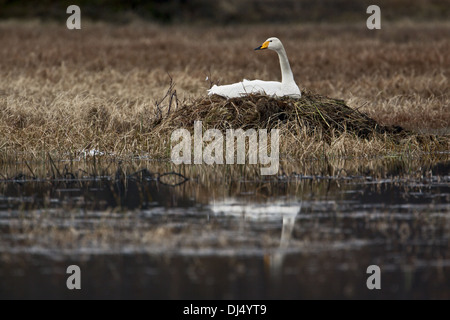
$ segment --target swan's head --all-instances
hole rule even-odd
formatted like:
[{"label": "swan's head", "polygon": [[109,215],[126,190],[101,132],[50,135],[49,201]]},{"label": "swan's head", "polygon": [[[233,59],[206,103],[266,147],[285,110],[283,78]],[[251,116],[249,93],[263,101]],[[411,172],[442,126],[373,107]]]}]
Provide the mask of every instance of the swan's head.
[{"label": "swan's head", "polygon": [[282,48],[283,48],[283,46],[281,42],[278,38],[274,37],[270,37],[272,38],[269,38],[260,46],[254,49],[257,50],[270,49],[276,51]]}]

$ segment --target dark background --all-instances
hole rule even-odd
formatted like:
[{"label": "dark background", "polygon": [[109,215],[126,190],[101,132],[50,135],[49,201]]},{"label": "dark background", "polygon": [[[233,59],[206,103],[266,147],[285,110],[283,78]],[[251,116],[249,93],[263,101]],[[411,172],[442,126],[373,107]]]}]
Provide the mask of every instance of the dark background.
[{"label": "dark background", "polygon": [[0,0],[0,19],[18,18],[22,19],[37,18],[45,20],[60,19],[67,19],[66,7],[73,4],[80,6],[83,19],[104,20],[119,23],[127,23],[137,18],[162,23],[217,24],[250,23],[341,22],[359,21],[367,18],[366,10],[369,5],[376,4],[381,8],[382,19],[387,21],[391,20],[408,19],[416,21],[427,20],[450,20],[450,0],[376,0],[273,0],[171,0],[163,1],[117,0],[107,1],[103,0],[53,1],[22,1]]}]

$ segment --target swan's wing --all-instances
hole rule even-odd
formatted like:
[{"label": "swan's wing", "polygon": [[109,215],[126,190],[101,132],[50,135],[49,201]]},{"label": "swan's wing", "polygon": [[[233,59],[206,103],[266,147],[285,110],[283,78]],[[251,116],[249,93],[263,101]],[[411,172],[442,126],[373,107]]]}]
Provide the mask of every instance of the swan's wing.
[{"label": "swan's wing", "polygon": [[208,94],[211,95],[215,94],[228,98],[241,97],[241,96],[246,94],[245,89],[241,81],[240,83],[236,83],[227,85],[223,85],[219,86],[215,85],[210,89],[208,90]]},{"label": "swan's wing", "polygon": [[275,96],[280,97],[287,96],[293,98],[301,98],[301,92],[295,82],[289,83],[282,85],[282,83],[274,81],[268,81],[254,80],[250,81],[245,79],[243,82],[248,92],[257,93],[255,92],[266,94],[270,96]]},{"label": "swan's wing", "polygon": [[226,85],[219,86],[215,85],[207,91],[209,95],[216,94],[228,98],[240,97],[245,95],[258,93],[262,94],[273,95],[280,91],[281,86],[281,82],[272,81],[252,80],[248,80],[244,79],[242,82]]},{"label": "swan's wing", "polygon": [[270,95],[275,95],[281,88],[281,83],[276,81],[272,81],[252,80],[246,80],[244,79],[243,83],[245,87],[247,92],[252,93],[260,93]]}]

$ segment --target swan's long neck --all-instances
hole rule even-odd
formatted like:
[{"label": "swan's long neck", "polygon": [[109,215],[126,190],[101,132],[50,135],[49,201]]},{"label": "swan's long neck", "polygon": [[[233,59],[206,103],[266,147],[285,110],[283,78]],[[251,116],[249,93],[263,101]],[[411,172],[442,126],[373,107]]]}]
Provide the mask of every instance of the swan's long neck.
[{"label": "swan's long neck", "polygon": [[286,52],[283,46],[282,48],[276,51],[278,54],[280,63],[282,79],[282,83],[294,82],[294,79],[287,56]]}]

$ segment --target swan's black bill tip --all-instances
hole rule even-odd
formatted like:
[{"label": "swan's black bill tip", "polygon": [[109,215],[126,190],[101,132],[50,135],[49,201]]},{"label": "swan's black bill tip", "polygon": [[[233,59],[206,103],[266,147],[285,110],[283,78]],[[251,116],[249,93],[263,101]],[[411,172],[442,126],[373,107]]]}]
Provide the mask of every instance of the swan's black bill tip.
[{"label": "swan's black bill tip", "polygon": [[261,50],[261,47],[263,46],[260,46],[254,49],[255,50]]}]

